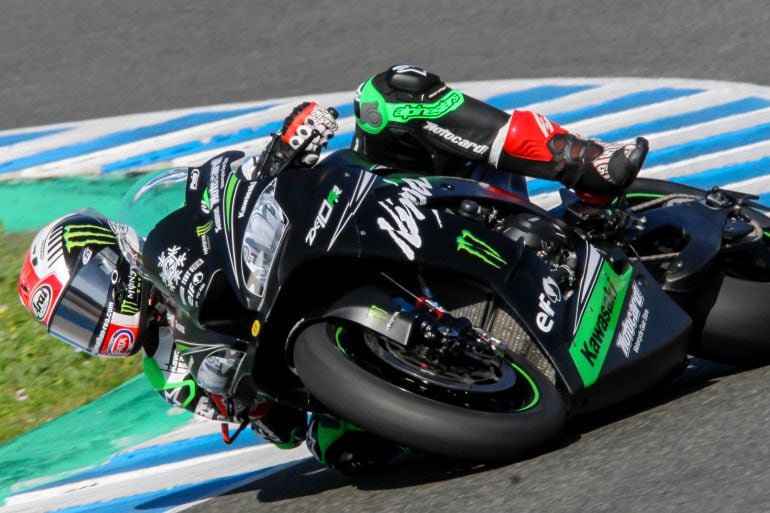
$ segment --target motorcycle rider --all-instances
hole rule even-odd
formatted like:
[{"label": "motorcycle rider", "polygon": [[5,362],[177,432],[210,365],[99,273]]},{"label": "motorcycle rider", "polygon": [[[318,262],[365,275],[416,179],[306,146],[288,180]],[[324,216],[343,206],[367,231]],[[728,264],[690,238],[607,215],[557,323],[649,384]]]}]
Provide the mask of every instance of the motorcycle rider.
[{"label": "motorcycle rider", "polygon": [[[185,323],[163,304],[162,296],[131,267],[130,248],[118,247],[118,231],[126,229],[93,212],[80,212],[63,217],[42,230],[32,243],[19,282],[20,299],[36,319],[48,327],[50,333],[88,353],[103,356],[128,356],[143,348],[145,371],[153,386],[168,401],[210,419],[235,421],[250,420],[256,432],[281,447],[294,447],[306,437],[315,458],[333,468],[351,472],[374,469],[399,451],[396,447],[345,422],[325,416],[313,416],[307,429],[305,414],[266,400],[228,408],[224,397],[203,389],[195,380],[175,344],[175,327]],[[511,115],[447,87],[436,75],[416,66],[394,66],[361,84],[355,98],[356,131],[352,149],[375,163],[396,168],[445,174],[461,173],[470,178],[484,179],[494,170],[508,171],[508,188],[526,191],[520,174],[557,180],[575,189],[585,202],[601,204],[611,200],[635,179],[647,153],[647,141],[639,137],[634,143],[610,145],[574,135],[537,113],[515,110]],[[296,107],[259,157],[244,158],[238,172],[246,181],[277,174],[289,164],[310,167],[318,161],[321,151],[337,129],[337,112],[306,102]]]}]

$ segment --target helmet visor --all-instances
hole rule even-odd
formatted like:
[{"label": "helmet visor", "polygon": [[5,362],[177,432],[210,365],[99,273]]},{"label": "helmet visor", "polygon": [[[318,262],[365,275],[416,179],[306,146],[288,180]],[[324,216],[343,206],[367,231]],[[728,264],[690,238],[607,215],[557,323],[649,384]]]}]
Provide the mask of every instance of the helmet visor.
[{"label": "helmet visor", "polygon": [[82,264],[75,273],[68,287],[64,292],[49,325],[49,333],[92,355],[98,354],[98,346],[104,337],[112,315],[114,290],[118,275],[117,270],[117,254],[110,248],[105,248]]}]

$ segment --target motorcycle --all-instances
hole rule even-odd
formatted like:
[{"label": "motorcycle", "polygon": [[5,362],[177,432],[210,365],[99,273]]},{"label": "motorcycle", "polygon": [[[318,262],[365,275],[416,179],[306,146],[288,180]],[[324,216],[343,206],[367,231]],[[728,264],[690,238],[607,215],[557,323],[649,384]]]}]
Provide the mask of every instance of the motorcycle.
[{"label": "motorcycle", "polygon": [[232,166],[243,154],[225,153],[199,168],[169,170],[144,182],[128,195],[120,225],[138,227],[137,239],[129,244],[145,263],[147,274],[186,320],[184,332],[176,331],[177,345],[202,386],[213,392],[247,402],[258,396],[304,411],[329,413],[405,447],[446,456],[488,461],[519,457],[555,438],[568,419],[630,398],[684,371],[689,353],[722,361],[753,364],[768,361],[770,346],[762,336],[770,330],[770,316],[765,314],[770,294],[770,221],[750,195],[715,188],[708,191],[668,182],[639,178],[623,197],[605,209],[587,205],[565,189],[561,206],[548,212],[529,201],[523,183],[488,169],[486,181],[399,173],[378,167],[347,150],[333,153],[312,169],[286,169],[272,179],[246,180]]}]

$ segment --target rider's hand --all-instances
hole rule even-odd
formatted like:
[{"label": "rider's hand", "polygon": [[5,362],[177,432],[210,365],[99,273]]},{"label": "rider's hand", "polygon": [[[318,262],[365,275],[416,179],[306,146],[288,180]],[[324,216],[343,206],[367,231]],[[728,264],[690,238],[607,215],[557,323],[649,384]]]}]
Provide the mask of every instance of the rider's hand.
[{"label": "rider's hand", "polygon": [[321,108],[314,102],[304,102],[296,107],[285,120],[281,133],[281,140],[295,150],[302,150],[295,162],[308,166],[314,165],[318,160],[322,150],[333,136],[338,127],[336,120],[339,115],[335,108]]}]

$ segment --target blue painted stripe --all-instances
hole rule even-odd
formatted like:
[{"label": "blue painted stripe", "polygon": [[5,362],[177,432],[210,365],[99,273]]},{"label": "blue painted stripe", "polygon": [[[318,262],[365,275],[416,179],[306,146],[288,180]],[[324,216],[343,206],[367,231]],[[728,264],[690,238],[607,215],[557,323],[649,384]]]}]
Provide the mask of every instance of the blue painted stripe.
[{"label": "blue painted stripe", "polygon": [[528,190],[530,196],[552,192],[554,192],[565,186],[558,182],[542,179],[534,179],[527,182],[527,186]]},{"label": "blue painted stripe", "polygon": [[651,151],[646,160],[646,167],[667,164],[707,154],[736,148],[770,139],[770,123],[763,124],[731,132],[720,134],[702,139]]},{"label": "blue painted stripe", "polygon": [[727,184],[759,177],[766,175],[770,172],[770,157],[765,157],[758,160],[736,164],[708,170],[690,175],[679,176],[668,179],[671,181],[703,188],[710,188],[715,185],[723,186]]},{"label": "blue painted stripe", "polygon": [[207,455],[231,451],[257,445],[265,444],[266,442],[249,431],[244,431],[232,445],[225,445],[220,434],[207,435],[163,445],[155,446],[115,455],[103,464],[60,480],[27,490],[28,491],[50,488],[81,481],[180,461]]},{"label": "blue painted stripe", "polygon": [[765,192],[767,193],[759,194],[759,198],[758,202],[764,205],[769,205],[770,207],[770,192]]},{"label": "blue painted stripe", "polygon": [[670,100],[703,92],[703,89],[663,88],[657,88],[633,93],[589,106],[549,116],[551,120],[559,124],[566,124],[635,108]]},{"label": "blue painted stripe", "polygon": [[[130,157],[126,159],[106,164],[102,168],[102,172],[109,172],[124,171],[149,167],[155,164],[169,161],[173,159],[206,151],[235,147],[244,142],[267,136],[279,130],[283,126],[283,121],[276,121],[262,126],[251,128],[245,128],[233,133],[214,136],[207,141],[192,141]],[[340,118],[352,115],[353,111],[352,103],[335,106],[340,114]],[[334,137],[331,142],[336,141]]]},{"label": "blue painted stripe", "polygon": [[494,96],[486,99],[485,102],[493,106],[503,110],[507,110],[521,107],[536,103],[553,100],[576,93],[598,87],[595,85],[546,85],[503,94]]},{"label": "blue painted stripe", "polygon": [[[770,173],[770,156],[755,160],[711,169],[696,173],[669,178],[670,181],[708,189],[715,185],[724,186],[728,184],[760,177]],[[557,191],[562,187],[561,183],[540,179],[536,179],[528,182],[530,195],[540,194]],[[644,176],[644,170],[641,175]]]},{"label": "blue painted stripe", "polygon": [[338,134],[330,140],[327,146],[327,151],[331,151],[336,150],[349,148],[351,144],[354,134],[354,132],[348,132],[346,133]]},{"label": "blue painted stripe", "polygon": [[131,512],[154,513],[160,513],[176,507],[223,493],[242,482],[249,482],[270,471],[288,464],[286,464],[221,478],[213,479],[189,485],[180,486],[158,491],[124,497],[108,501],[54,510],[60,513],[127,513]]},{"label": "blue painted stripe", "polygon": [[594,135],[593,137],[610,141],[616,141],[634,138],[639,135],[643,135],[665,131],[679,129],[684,127],[716,120],[729,116],[742,114],[770,107],[770,100],[754,97],[750,97],[723,104],[714,106],[691,112],[662,118]]},{"label": "blue painted stripe", "polygon": [[136,141],[200,125],[249,113],[258,112],[271,107],[271,104],[259,107],[213,112],[195,113],[152,125],[105,135],[92,140],[45,151],[15,160],[0,163],[0,173],[6,173],[83,155],[119,146]]},{"label": "blue painted stripe", "polygon": [[70,130],[72,127],[63,127],[65,128],[52,129],[39,131],[5,135],[0,136],[0,147],[15,144],[26,141],[36,139]]}]

